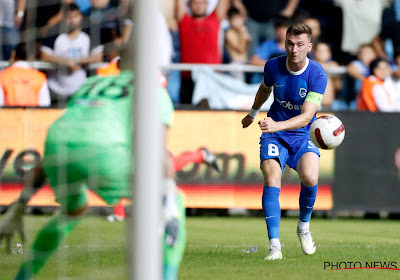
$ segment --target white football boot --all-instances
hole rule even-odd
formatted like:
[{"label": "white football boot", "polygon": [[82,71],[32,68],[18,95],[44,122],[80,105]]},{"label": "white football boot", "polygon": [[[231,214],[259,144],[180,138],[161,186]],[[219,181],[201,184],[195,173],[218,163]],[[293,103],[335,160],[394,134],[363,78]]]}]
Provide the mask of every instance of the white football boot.
[{"label": "white football boot", "polygon": [[314,254],[316,250],[316,246],[311,235],[311,232],[307,229],[301,229],[297,228],[297,234],[300,241],[301,246],[302,250],[305,255],[310,255]]},{"label": "white football boot", "polygon": [[282,255],[281,248],[277,246],[274,246],[270,245],[269,247],[269,251],[270,250],[268,254],[265,258],[264,260],[275,260],[282,259]]}]

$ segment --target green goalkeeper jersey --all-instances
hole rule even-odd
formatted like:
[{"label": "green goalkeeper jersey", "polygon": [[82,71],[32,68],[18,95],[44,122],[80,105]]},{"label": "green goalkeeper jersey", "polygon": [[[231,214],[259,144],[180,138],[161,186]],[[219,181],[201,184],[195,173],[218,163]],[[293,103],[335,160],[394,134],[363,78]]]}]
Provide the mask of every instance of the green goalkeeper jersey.
[{"label": "green goalkeeper jersey", "polygon": [[[131,139],[133,123],[133,114],[131,113],[132,101],[134,89],[132,84],[133,76],[132,72],[128,71],[123,71],[117,76],[107,76],[109,77],[93,76],[89,77],[85,83],[75,94],[68,103],[67,109],[63,116],[56,121],[49,130],[47,141],[55,141],[59,143],[68,142],[99,145],[100,146],[114,144],[131,145]],[[172,121],[173,107],[170,97],[164,88],[159,87],[158,91],[158,95],[160,103],[160,119],[163,124],[170,126]]]}]

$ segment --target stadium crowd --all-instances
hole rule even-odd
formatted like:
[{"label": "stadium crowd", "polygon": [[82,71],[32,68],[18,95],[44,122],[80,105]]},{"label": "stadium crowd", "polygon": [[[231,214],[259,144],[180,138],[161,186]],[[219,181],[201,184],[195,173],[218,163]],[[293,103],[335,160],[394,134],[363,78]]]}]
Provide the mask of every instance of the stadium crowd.
[{"label": "stadium crowd", "polygon": [[[165,69],[172,63],[232,64],[233,70],[223,74],[244,83],[252,84],[261,82],[261,74],[241,71],[240,66],[248,64],[262,67],[268,59],[285,54],[286,29],[292,22],[303,22],[311,27],[313,34],[313,50],[308,56],[322,65],[330,75],[326,92],[322,104],[324,110],[400,111],[400,0],[271,0],[267,1],[251,0],[162,0],[161,10],[153,12],[152,16],[159,21],[159,65]],[[90,72],[87,66],[94,63],[107,62],[127,51],[128,42],[134,39],[134,23],[131,15],[134,0],[58,0],[36,1],[38,6],[33,6],[26,0],[0,0],[0,61],[9,61],[11,65],[0,73],[0,106],[48,106],[64,106],[66,101],[85,81]],[[175,104],[209,106],[207,100],[194,105],[193,96],[196,86],[195,71],[165,71],[168,78],[168,90]],[[47,78],[27,65],[25,61],[35,60],[53,63],[57,70],[44,70]],[[28,78],[17,80],[22,70]],[[337,69],[346,69],[338,74]]]}]

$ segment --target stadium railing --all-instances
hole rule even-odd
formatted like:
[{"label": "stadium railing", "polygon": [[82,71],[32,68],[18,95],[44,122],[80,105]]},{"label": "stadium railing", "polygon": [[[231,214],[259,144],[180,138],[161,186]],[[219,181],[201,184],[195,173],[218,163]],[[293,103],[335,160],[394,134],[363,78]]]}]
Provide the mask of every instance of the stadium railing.
[{"label": "stadium railing", "polygon": [[[236,71],[247,72],[257,72],[262,73],[264,68],[263,66],[245,65],[217,64],[201,64],[179,63],[173,63],[160,67],[164,70],[191,71],[198,68],[209,68],[217,71],[238,72]],[[28,63],[34,68],[40,70],[56,70],[57,66],[51,63],[39,61],[29,61]],[[338,67],[327,69],[326,71],[329,75],[334,76],[338,76],[342,75],[346,73],[346,66],[339,66]],[[94,70],[106,64],[107,63],[97,63],[89,65],[88,70]],[[0,61],[0,69],[2,69],[9,66],[8,61]]]}]

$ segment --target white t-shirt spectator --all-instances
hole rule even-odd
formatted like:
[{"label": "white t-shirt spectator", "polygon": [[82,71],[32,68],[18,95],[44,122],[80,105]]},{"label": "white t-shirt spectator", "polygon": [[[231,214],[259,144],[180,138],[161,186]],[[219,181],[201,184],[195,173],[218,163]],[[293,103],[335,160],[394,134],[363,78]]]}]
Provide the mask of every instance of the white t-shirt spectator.
[{"label": "white t-shirt spectator", "polygon": [[169,31],[168,26],[164,17],[162,13],[159,11],[158,13],[157,11],[158,29],[158,47],[158,60],[158,64],[159,66],[163,66],[167,65],[171,63],[173,51],[172,40],[171,35]]},{"label": "white t-shirt spectator", "polygon": [[388,4],[388,0],[334,0],[335,4],[341,8],[343,13],[343,30],[341,48],[343,52],[356,53],[362,44],[370,43],[379,33],[382,25],[382,14],[384,9]]},{"label": "white t-shirt spectator", "polygon": [[400,78],[392,76],[386,78],[384,84],[388,91],[391,95],[391,104],[387,107],[389,107],[389,111],[394,111],[399,112],[400,110]]},{"label": "white t-shirt spectator", "polygon": [[10,28],[14,27],[14,20],[15,4],[15,0],[0,0],[0,27],[6,27]]},{"label": "white t-shirt spectator", "polygon": [[[104,47],[101,45],[93,48],[91,45],[89,36],[84,32],[80,32],[78,36],[72,39],[65,33],[59,35],[53,43],[49,42],[41,47],[41,51],[45,52],[51,55],[64,58],[69,58],[77,60],[88,57],[88,56],[102,51]],[[82,85],[85,81],[87,77],[86,71],[82,69],[72,72],[67,69],[59,69],[48,74],[48,80],[49,88],[57,94],[68,96],[73,95]]]}]

